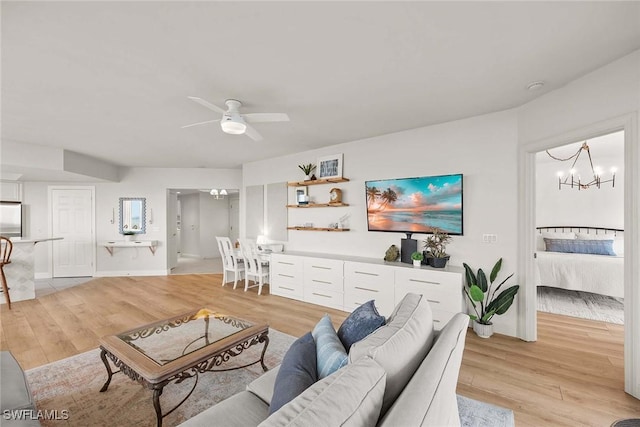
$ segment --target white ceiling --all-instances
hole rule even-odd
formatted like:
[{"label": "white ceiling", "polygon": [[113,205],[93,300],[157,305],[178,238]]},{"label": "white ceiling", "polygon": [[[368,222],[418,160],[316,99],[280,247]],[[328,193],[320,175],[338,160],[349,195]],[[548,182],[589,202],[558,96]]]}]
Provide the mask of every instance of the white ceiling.
[{"label": "white ceiling", "polygon": [[[2,91],[2,140],[64,148],[124,166],[238,168],[242,163],[516,107],[640,48],[640,2],[181,2],[1,2]],[[257,143],[245,136],[224,135],[216,123],[181,130],[182,125],[217,118],[216,114],[186,98],[196,95],[222,107],[227,97],[242,100],[245,112],[287,112],[291,122],[255,124],[265,139]],[[525,90],[527,83],[544,79],[545,88],[534,92]]]}]

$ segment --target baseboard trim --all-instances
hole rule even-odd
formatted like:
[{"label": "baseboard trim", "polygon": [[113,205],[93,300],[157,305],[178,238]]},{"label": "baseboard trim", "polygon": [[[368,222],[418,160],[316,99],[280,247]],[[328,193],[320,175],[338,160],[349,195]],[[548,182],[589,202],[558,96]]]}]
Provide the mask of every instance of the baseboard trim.
[{"label": "baseboard trim", "polygon": [[152,271],[97,271],[94,275],[94,277],[115,277],[138,276],[167,276],[167,270],[154,270]]}]

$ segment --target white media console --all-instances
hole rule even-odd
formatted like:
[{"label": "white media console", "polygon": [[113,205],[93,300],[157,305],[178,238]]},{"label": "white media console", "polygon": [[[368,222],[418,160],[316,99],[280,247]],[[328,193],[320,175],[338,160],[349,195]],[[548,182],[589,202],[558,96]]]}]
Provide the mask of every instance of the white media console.
[{"label": "white media console", "polygon": [[270,294],[277,295],[350,312],[361,304],[370,300],[375,300],[375,304],[381,314],[389,316],[398,302],[409,292],[425,295],[431,305],[434,317],[434,323],[438,329],[445,325],[454,314],[466,310],[463,291],[464,268],[449,265],[446,269],[436,269],[424,266],[418,268],[408,264],[397,262],[386,262],[378,259],[302,252],[272,253],[270,264]]}]

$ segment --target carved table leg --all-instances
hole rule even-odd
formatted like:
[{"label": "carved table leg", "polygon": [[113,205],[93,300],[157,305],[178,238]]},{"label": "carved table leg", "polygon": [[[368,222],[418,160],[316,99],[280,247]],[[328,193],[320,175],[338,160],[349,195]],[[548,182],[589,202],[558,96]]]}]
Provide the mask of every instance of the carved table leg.
[{"label": "carved table leg", "polygon": [[111,380],[113,374],[106,356],[106,350],[102,349],[101,352],[100,356],[106,368],[108,375],[108,377],[106,381],[100,390],[100,392],[104,392],[107,390]]},{"label": "carved table leg", "polygon": [[264,358],[269,342],[269,338],[267,334],[264,334],[261,338],[260,336],[260,341],[264,341],[265,342],[263,350],[261,355],[260,362],[264,372],[266,372],[268,369],[264,362]]},{"label": "carved table leg", "polygon": [[162,421],[163,417],[160,404],[160,397],[162,394],[164,385],[159,388],[155,389],[154,388],[153,401],[157,419],[157,427],[162,427]]}]

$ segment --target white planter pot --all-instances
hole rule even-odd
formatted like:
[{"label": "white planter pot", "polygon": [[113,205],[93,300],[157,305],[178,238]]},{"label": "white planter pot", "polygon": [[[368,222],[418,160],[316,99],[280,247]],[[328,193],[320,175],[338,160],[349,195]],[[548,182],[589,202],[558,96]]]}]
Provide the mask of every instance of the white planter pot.
[{"label": "white planter pot", "polygon": [[493,325],[491,324],[487,325],[476,322],[478,321],[473,321],[473,329],[476,334],[481,338],[489,338],[493,333]]},{"label": "white planter pot", "polygon": [[420,267],[421,265],[421,260],[413,260],[413,266],[416,267]]}]

